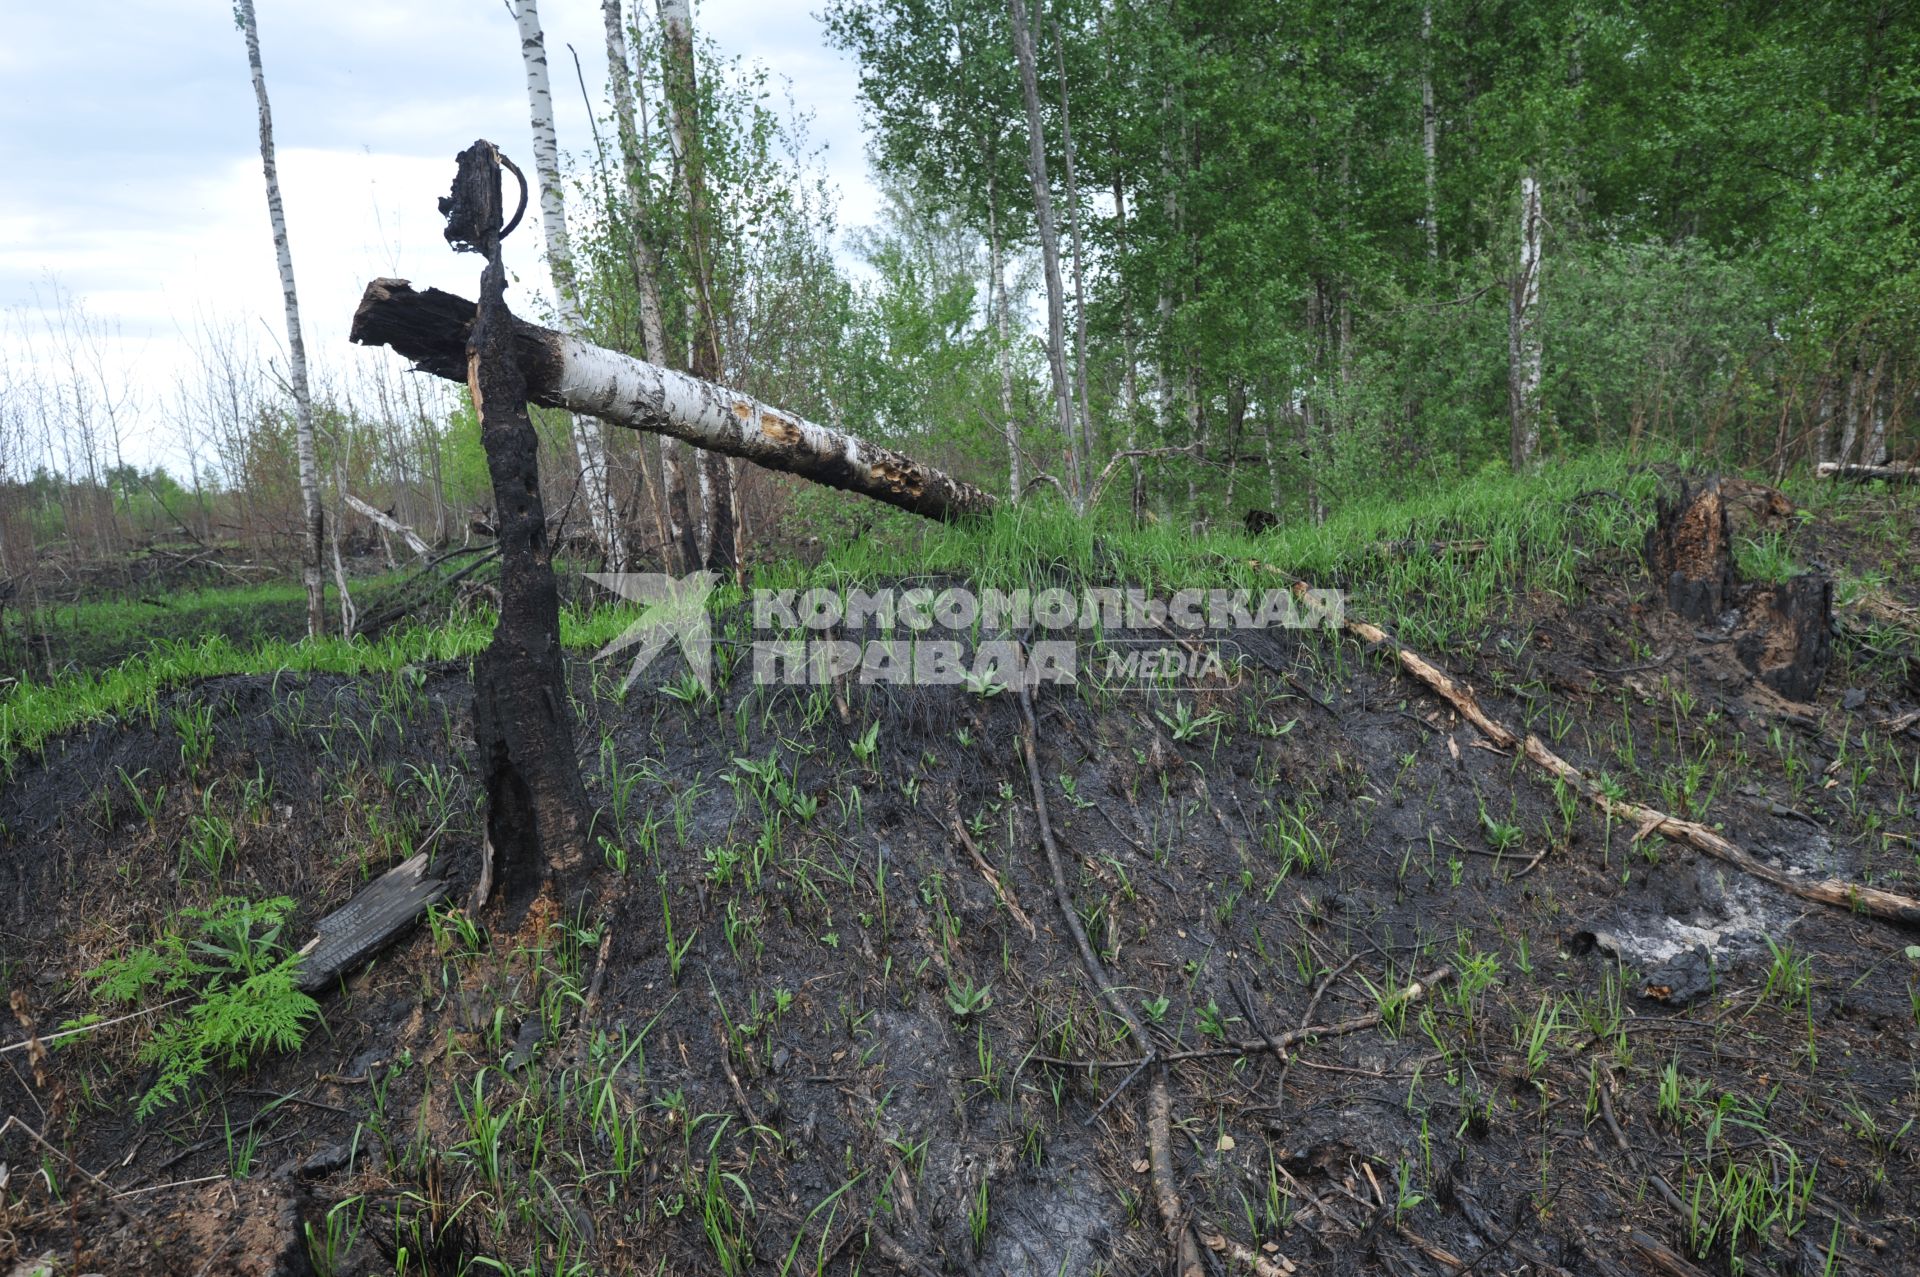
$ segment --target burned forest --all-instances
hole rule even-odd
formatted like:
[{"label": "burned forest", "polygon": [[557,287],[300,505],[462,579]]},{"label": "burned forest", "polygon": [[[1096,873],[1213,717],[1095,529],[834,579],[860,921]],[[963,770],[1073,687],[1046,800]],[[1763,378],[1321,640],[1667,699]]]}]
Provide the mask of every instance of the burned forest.
[{"label": "burned forest", "polygon": [[817,13],[758,0],[551,0],[345,12],[256,0],[214,13],[168,0],[91,26],[69,11],[22,18],[13,188],[0,211],[0,1277],[592,1277],[604,1275],[1796,1277],[1920,1272],[1920,210],[1907,178],[1920,154],[1920,13],[1905,3],[1748,8],[1120,3],[1109,0],[826,0]]}]

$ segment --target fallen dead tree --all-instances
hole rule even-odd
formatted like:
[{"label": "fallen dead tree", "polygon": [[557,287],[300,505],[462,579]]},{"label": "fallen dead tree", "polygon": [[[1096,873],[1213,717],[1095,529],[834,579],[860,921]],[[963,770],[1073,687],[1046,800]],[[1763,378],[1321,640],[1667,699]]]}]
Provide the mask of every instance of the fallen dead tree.
[{"label": "fallen dead tree", "polygon": [[1861,482],[1878,481],[1901,483],[1920,483],[1920,465],[1893,463],[1881,465],[1849,464],[1822,462],[1816,466],[1817,477]]},{"label": "fallen dead tree", "polygon": [[[1539,768],[1569,785],[1613,818],[1634,827],[1636,841],[1654,833],[1689,846],[1804,899],[1868,915],[1908,927],[1920,928],[1920,900],[1838,878],[1810,879],[1766,863],[1707,826],[1611,795],[1531,733],[1523,738],[1486,713],[1469,688],[1391,638],[1384,630],[1358,619],[1345,618],[1341,628],[1366,643],[1390,650],[1403,669],[1446,701],[1497,748],[1520,753]],[[1281,570],[1252,559],[1251,565],[1276,574]],[[1297,594],[1310,588],[1303,582],[1293,583]]]},{"label": "fallen dead tree", "polygon": [[[897,452],[806,420],[719,385],[624,355],[513,317],[510,346],[530,402],[595,417],[621,427],[671,436],[703,448],[864,496],[941,522],[989,513],[997,503],[991,494]],[[475,314],[475,303],[434,288],[416,292],[405,280],[377,279],[368,284],[351,326],[351,340],[364,345],[388,345],[423,371],[454,381],[468,380],[467,345]]]}]

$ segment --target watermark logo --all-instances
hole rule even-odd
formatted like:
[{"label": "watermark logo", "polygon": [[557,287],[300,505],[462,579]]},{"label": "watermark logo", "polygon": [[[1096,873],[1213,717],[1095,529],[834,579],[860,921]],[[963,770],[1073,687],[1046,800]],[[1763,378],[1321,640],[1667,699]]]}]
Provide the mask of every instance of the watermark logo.
[{"label": "watermark logo", "polygon": [[[1172,689],[1233,686],[1245,653],[1240,640],[1257,631],[1338,627],[1344,615],[1344,593],[1336,590],[1188,589],[1162,596],[1131,588],[974,589],[919,587],[899,589],[761,589],[751,593],[751,671],[755,684],[811,686],[841,682],[924,686],[953,685],[986,695],[1025,684],[1088,682],[1109,689]],[[600,653],[601,658],[638,646],[625,685],[630,685],[670,641],[676,639],[694,677],[710,691],[711,642],[705,605],[718,576],[700,571],[683,578],[648,573],[596,574],[591,578],[648,608],[640,618]]]},{"label": "watermark logo", "polygon": [[595,655],[600,660],[638,645],[621,690],[628,688],[670,642],[676,640],[689,671],[704,690],[711,690],[711,632],[706,604],[719,575],[708,571],[696,571],[680,578],[658,573],[589,573],[589,578],[628,599],[647,606],[638,618]]}]

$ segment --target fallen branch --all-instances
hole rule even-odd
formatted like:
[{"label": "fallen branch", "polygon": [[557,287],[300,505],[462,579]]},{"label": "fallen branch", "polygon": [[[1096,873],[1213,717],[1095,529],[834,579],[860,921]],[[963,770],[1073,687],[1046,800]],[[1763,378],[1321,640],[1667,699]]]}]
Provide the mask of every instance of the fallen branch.
[{"label": "fallen branch", "polygon": [[[1110,983],[1076,911],[1049,816],[1044,783],[1037,756],[1037,724],[1026,679],[1018,682],[1018,699],[1023,720],[1022,749],[1039,828],[1058,908],[1100,997],[1123,1024],[1142,1053],[1139,1068],[1153,1062],[1157,1052],[1144,1027]],[[1148,1110],[1149,1164],[1154,1195],[1165,1234],[1175,1253],[1175,1277],[1206,1277],[1195,1235],[1207,1229],[1189,1228],[1172,1169],[1169,1101],[1164,1068],[1154,1069]]]},{"label": "fallen branch", "polygon": [[[1443,698],[1497,748],[1521,753],[1539,768],[1573,787],[1604,812],[1636,828],[1635,841],[1653,832],[1687,845],[1802,898],[1920,929],[1920,900],[1841,879],[1807,879],[1761,861],[1715,831],[1698,822],[1679,819],[1652,808],[1613,797],[1530,733],[1524,738],[1488,715],[1468,688],[1399,643],[1377,627],[1349,616],[1341,621],[1342,629],[1367,643],[1391,649],[1402,668]],[[1251,565],[1277,573],[1272,566],[1250,559]],[[1310,588],[1302,582],[1293,583],[1297,594]]]},{"label": "fallen branch", "polygon": [[32,1037],[0,1048],[0,1055],[28,1049],[37,1042],[44,1045],[87,1034],[130,1020],[150,1015],[188,1000],[183,995],[157,1005],[146,1007],[109,1019],[82,1025],[37,1038]]},{"label": "fallen branch", "polygon": [[89,1171],[69,1155],[45,1139],[43,1135],[16,1116],[9,1115],[4,1123],[0,1123],[0,1138],[4,1137],[8,1130],[17,1128],[31,1140],[45,1150],[63,1161],[79,1174],[104,1192],[113,1193],[111,1186],[99,1176]]},{"label": "fallen branch", "polygon": [[430,554],[430,548],[414,529],[400,522],[368,503],[350,494],[343,494],[342,500],[354,510],[391,534],[401,537],[416,556],[424,558]]},{"label": "fallen branch", "polygon": [[[1383,1011],[1377,1010],[1329,1025],[1305,1025],[1285,1033],[1227,1042],[1216,1046],[1155,1053],[1155,1058],[1166,1063],[1231,1055],[1249,1055],[1270,1050],[1283,1060],[1288,1059],[1287,1050],[1301,1043],[1343,1037],[1378,1026],[1386,1016]],[[1387,997],[1384,1001],[1397,1010],[1416,1002],[1453,978],[1455,973],[1450,966],[1442,966]],[[1108,1070],[1134,1068],[1145,1062],[1140,1058],[1114,1060],[1084,1061],[1038,1055],[1027,1057],[1034,1062],[1057,1066]]]},{"label": "fallen branch", "polygon": [[1017,899],[998,873],[985,859],[978,847],[956,815],[951,820],[951,826],[957,838],[968,852],[978,870],[1001,902],[1026,931],[1031,940],[1037,937],[1036,929],[1019,904]]},{"label": "fallen branch", "polygon": [[[673,436],[706,450],[745,459],[837,489],[857,493],[934,520],[949,521],[989,513],[997,503],[990,494],[894,451],[792,415],[738,392],[514,318],[510,343],[531,402],[594,417],[625,428]],[[388,345],[425,371],[458,383],[467,381],[467,339],[475,314],[475,303],[437,289],[416,292],[406,280],[374,279],[368,286],[352,321],[351,340],[363,345]]]}]

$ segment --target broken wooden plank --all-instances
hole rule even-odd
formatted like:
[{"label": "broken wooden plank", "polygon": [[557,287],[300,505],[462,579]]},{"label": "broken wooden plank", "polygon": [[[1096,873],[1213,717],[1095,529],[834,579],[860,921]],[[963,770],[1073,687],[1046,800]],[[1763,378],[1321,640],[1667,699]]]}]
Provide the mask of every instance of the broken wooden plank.
[{"label": "broken wooden plank", "polygon": [[427,877],[428,854],[422,851],[387,872],[352,898],[345,906],[317,922],[315,937],[300,951],[299,987],[309,994],[320,990],[357,963],[385,948],[411,927],[426,910],[447,895],[448,885],[444,879]]}]

